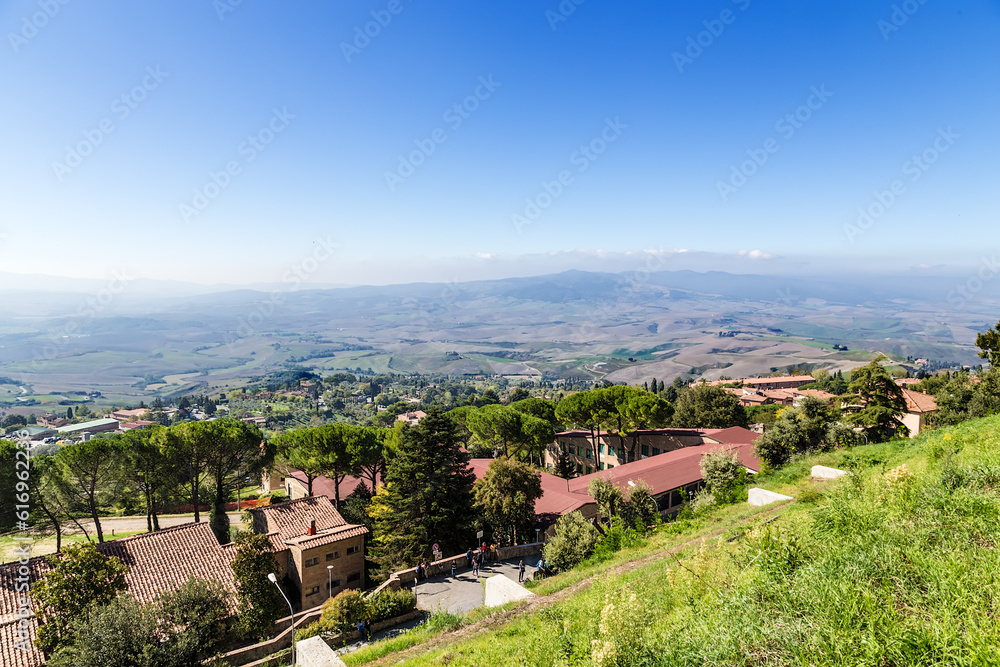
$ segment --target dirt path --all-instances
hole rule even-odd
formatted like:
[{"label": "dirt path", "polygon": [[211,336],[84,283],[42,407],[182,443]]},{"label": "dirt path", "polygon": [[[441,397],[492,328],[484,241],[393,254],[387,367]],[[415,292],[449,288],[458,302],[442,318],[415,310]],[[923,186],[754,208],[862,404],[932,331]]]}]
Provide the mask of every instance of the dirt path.
[{"label": "dirt path", "polygon": [[580,581],[552,594],[534,597],[524,604],[507,611],[486,618],[452,632],[445,633],[428,641],[399,652],[390,654],[367,664],[373,666],[390,665],[426,652],[472,638],[501,626],[522,615],[529,614],[541,609],[550,607],[591,586],[595,578],[619,575],[669,555],[678,553],[691,545],[716,538],[732,528],[765,518],[770,522],[777,518],[789,505],[782,505],[763,513],[754,515],[689,540],[679,545],[653,553],[640,559],[621,564],[599,574]]}]

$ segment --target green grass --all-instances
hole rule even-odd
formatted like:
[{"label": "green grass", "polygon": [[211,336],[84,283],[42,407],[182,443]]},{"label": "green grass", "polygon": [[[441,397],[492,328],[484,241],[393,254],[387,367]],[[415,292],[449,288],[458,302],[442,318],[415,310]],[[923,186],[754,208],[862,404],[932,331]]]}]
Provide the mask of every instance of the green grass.
[{"label": "green grass", "polygon": [[[443,636],[418,655],[393,661],[391,652],[418,644],[416,635],[397,647],[386,646],[351,658],[352,666],[382,657],[390,664],[419,665],[815,665],[1000,665],[1000,416],[922,435],[916,439],[833,452],[799,460],[781,470],[757,477],[756,484],[800,498],[780,508],[751,510],[745,504],[719,508],[683,526],[667,526],[634,551],[619,554],[610,561],[560,575],[532,588],[537,594],[548,595],[591,577],[591,583],[547,607],[518,615],[456,642]],[[816,462],[854,471],[851,478],[816,484],[807,475]],[[685,543],[676,557],[656,550]]]}]

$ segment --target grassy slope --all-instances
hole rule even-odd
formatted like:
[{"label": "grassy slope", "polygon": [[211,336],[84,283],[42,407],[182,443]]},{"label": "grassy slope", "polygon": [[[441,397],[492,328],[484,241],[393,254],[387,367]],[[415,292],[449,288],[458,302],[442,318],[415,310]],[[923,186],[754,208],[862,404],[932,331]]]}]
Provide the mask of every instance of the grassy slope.
[{"label": "grassy slope", "polygon": [[[427,643],[370,663],[417,665],[841,665],[1000,665],[1000,551],[1000,416],[922,435],[914,440],[859,448],[811,457],[757,480],[764,487],[798,497],[795,503],[752,511],[744,505],[722,508],[687,525],[666,527],[643,547],[604,564],[567,573],[534,589],[542,595],[526,606],[500,612],[450,634],[420,637]],[[817,462],[856,471],[852,479],[816,484],[808,479],[809,467]],[[352,666],[380,656],[374,646],[371,652],[345,656]]]}]

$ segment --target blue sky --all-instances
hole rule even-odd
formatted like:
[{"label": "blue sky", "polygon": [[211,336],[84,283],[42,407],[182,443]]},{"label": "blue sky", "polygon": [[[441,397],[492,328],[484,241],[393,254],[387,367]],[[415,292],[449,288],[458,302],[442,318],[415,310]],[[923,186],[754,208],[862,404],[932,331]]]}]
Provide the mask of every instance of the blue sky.
[{"label": "blue sky", "polygon": [[978,265],[996,226],[1000,2],[979,0],[814,3],[717,0],[691,3],[574,1],[480,3],[420,0],[280,3],[261,0],[187,0],[125,3],[38,0],[6,2],[0,7],[3,151],[0,158],[0,272],[103,278],[122,268],[139,277],[214,283],[272,282],[309,257],[322,257],[307,277],[316,284],[456,280],[577,268],[629,269],[647,248],[669,257],[661,267],[766,272],[854,266],[904,271],[920,266]]}]

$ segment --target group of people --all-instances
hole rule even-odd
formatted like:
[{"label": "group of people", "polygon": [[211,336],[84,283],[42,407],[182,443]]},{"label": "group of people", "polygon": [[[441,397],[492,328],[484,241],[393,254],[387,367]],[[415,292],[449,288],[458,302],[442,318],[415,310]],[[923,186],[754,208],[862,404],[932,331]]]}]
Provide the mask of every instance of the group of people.
[{"label": "group of people", "polygon": [[357,631],[366,641],[370,641],[372,636],[372,626],[370,618],[367,618],[363,621],[359,621],[357,624]]},{"label": "group of people", "polygon": [[429,577],[429,573],[430,563],[425,559],[418,564],[416,570],[416,575],[418,580],[425,580]]}]

